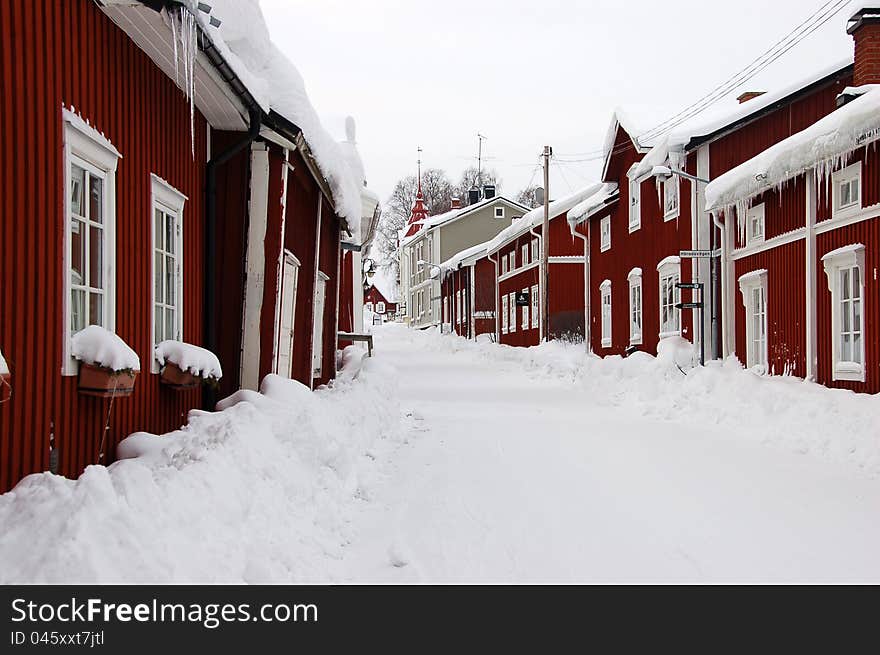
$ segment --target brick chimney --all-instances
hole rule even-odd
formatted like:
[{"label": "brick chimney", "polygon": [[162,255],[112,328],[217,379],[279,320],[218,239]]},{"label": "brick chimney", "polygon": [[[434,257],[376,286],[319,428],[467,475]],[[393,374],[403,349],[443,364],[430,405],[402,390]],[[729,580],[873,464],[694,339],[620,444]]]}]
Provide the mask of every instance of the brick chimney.
[{"label": "brick chimney", "polygon": [[459,209],[462,207],[461,203],[461,199],[458,197],[453,197],[451,200],[451,209]]},{"label": "brick chimney", "polygon": [[857,9],[851,17],[847,25],[847,32],[853,37],[855,48],[854,86],[860,86],[868,84],[880,84],[880,0],[873,2],[864,0],[856,3]]},{"label": "brick chimney", "polygon": [[737,98],[739,105],[765,94],[767,92],[761,91],[746,91]]}]

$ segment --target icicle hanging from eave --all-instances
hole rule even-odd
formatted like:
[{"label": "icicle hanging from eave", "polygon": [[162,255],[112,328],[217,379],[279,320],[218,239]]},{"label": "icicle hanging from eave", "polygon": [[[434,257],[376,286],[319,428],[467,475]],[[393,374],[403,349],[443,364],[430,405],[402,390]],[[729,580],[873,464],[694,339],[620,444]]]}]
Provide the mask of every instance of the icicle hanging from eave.
[{"label": "icicle hanging from eave", "polygon": [[[195,160],[194,113],[194,79],[195,61],[198,54],[198,28],[195,17],[186,7],[176,6],[169,9],[163,9],[172,30],[173,52],[175,67],[175,82],[189,100],[190,116],[191,155]],[[180,75],[181,66],[183,70],[183,81]]]}]

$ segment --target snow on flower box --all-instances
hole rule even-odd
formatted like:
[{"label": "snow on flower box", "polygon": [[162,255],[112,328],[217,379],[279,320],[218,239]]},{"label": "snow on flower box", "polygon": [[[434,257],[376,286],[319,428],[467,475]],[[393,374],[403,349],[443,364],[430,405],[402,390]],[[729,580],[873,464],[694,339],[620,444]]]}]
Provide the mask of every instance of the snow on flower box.
[{"label": "snow on flower box", "polygon": [[222,370],[218,359],[215,354],[208,350],[183,342],[169,340],[161,342],[156,348],[155,357],[161,368],[161,383],[175,390],[186,390],[196,388],[203,383],[215,386],[222,376]]},{"label": "snow on flower box", "polygon": [[72,355],[80,362],[79,377],[79,392],[84,395],[102,397],[122,397],[131,395],[134,389],[136,377],[140,369],[140,361],[137,355],[121,338],[99,326],[92,325],[75,334],[72,339]]},{"label": "snow on flower box", "polygon": [[0,403],[4,402],[11,397],[11,387],[10,383],[11,375],[8,365],[1,351],[0,352]]}]

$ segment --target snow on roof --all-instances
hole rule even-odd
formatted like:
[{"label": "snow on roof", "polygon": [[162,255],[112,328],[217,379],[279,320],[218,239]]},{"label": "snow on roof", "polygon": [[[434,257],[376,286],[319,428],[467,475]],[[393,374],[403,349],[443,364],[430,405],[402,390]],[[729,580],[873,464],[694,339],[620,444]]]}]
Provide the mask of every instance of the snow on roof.
[{"label": "snow on roof", "polygon": [[203,30],[209,34],[214,44],[232,69],[265,111],[273,110],[300,128],[320,170],[330,186],[336,211],[347,223],[353,235],[360,232],[362,182],[358,183],[358,177],[362,172],[351,168],[350,157],[325,129],[308,97],[303,79],[296,68],[271,40],[258,0],[212,0],[212,14],[222,21],[219,28],[210,25],[208,15],[198,10],[194,11]]},{"label": "snow on roof", "polygon": [[568,219],[570,227],[575,228],[573,227],[588,218],[598,209],[604,205],[618,193],[618,183],[604,183],[596,192],[573,207],[568,213]]},{"label": "snow on roof", "polygon": [[442,273],[447,273],[457,269],[461,265],[471,259],[475,260],[486,254],[490,242],[489,241],[469,247],[457,253],[441,264],[440,268]]},{"label": "snow on roof", "polygon": [[873,90],[858,97],[805,129],[778,143],[719,177],[706,187],[706,206],[708,211],[728,207],[775,187],[814,167],[822,178],[846,162],[853,151],[880,139],[880,91]]},{"label": "snow on roof", "polygon": [[369,280],[370,284],[377,289],[388,302],[395,303],[399,303],[399,289],[397,281],[391,273],[389,268],[379,266],[375,271],[373,275]]},{"label": "snow on roof", "polygon": [[[496,196],[492,198],[485,199],[473,204],[456,209],[452,209],[437,215],[429,216],[424,220],[415,222],[411,225],[419,225],[425,228],[433,228],[451,221],[496,202],[500,200],[514,206],[522,209],[528,212],[528,208],[503,196]],[[420,229],[419,231],[401,240],[400,245],[403,246],[415,240],[424,234]]]},{"label": "snow on roof", "polygon": [[852,0],[848,9],[850,20],[854,19],[858,14],[866,10],[876,10],[880,13],[880,1],[876,0]]},{"label": "snow on roof", "polygon": [[[542,223],[544,215],[544,207],[540,206],[529,211],[519,219],[515,220],[509,227],[502,231],[488,243],[487,251],[491,252],[496,250],[509,241],[520,236],[536,226]],[[579,203],[593,195],[604,186],[600,183],[596,183],[549,203],[549,218],[552,219],[566,213]]]}]

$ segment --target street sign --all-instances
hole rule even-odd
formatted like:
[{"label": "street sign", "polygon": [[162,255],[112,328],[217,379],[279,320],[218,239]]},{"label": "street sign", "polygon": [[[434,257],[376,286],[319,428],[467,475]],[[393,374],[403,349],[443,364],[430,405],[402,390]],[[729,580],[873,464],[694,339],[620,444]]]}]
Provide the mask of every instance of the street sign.
[{"label": "street sign", "polygon": [[529,306],[530,304],[530,298],[528,292],[516,292],[516,307]]},{"label": "street sign", "polygon": [[720,251],[717,250],[713,252],[712,250],[681,250],[679,254],[680,258],[711,258],[719,255]]},{"label": "street sign", "polygon": [[684,303],[679,303],[674,306],[678,309],[703,309],[703,302],[682,302]]},{"label": "street sign", "polygon": [[697,290],[702,288],[702,283],[678,283],[674,286],[679,289],[690,289]]}]

